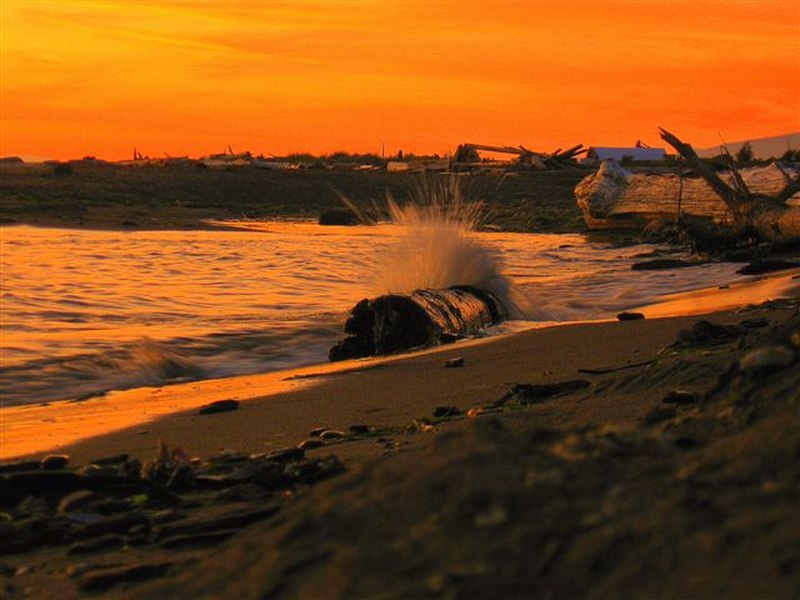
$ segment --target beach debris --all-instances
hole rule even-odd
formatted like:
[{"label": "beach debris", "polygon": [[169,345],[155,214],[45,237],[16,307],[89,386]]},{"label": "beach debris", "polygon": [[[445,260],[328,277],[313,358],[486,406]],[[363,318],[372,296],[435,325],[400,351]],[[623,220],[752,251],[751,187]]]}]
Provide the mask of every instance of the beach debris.
[{"label": "beach debris", "polygon": [[329,440],[345,438],[347,435],[347,433],[343,431],[332,429],[327,429],[321,433],[319,437],[324,440]]},{"label": "beach debris", "polygon": [[[800,188],[800,177],[796,168],[775,163],[740,170],[728,156],[728,174],[717,174],[709,164],[700,159],[691,147],[666,130],[660,129],[661,137],[682,156],[675,173],[632,173],[613,161],[603,161],[598,171],[579,182],[575,189],[577,202],[589,229],[641,228],[643,223],[670,220],[691,236],[697,248],[702,244],[711,250],[717,244],[730,249],[736,240],[756,237],[770,242],[793,243],[800,239],[800,208],[787,202]],[[690,170],[693,176],[685,176]]]},{"label": "beach debris", "polygon": [[763,375],[786,368],[794,362],[794,353],[790,348],[780,345],[773,345],[757,349],[749,353],[739,360],[739,366],[741,371],[758,375]]},{"label": "beach debris", "polygon": [[772,272],[800,267],[800,262],[777,259],[762,259],[750,263],[736,271],[737,274],[748,275],[758,275]]},{"label": "beach debris", "polygon": [[364,435],[368,434],[372,431],[372,427],[362,424],[353,424],[348,427],[348,431],[352,434],[357,435]]},{"label": "beach debris", "polygon": [[197,414],[202,415],[214,414],[219,413],[233,411],[239,409],[239,401],[228,399],[213,402],[203,406],[199,409]]},{"label": "beach debris", "polygon": [[766,327],[770,324],[769,320],[764,317],[757,317],[749,319],[742,320],[739,324],[743,327],[750,329],[758,329]]},{"label": "beach debris", "polygon": [[104,592],[122,583],[138,582],[163,577],[174,563],[170,562],[160,562],[156,563],[145,563],[128,566],[109,568],[105,568],[87,572],[79,578],[79,586],[82,591],[89,592]]},{"label": "beach debris", "polygon": [[678,334],[675,345],[680,346],[700,345],[709,344],[718,344],[728,342],[738,338],[745,333],[745,329],[739,325],[729,324],[718,325],[707,320],[700,320],[693,324],[691,328],[687,330],[681,330]]},{"label": "beach debris", "polygon": [[63,497],[59,502],[56,511],[58,513],[68,513],[80,509],[88,504],[97,497],[95,492],[88,490],[78,490]]},{"label": "beach debris", "polygon": [[312,429],[311,429],[309,433],[310,436],[314,437],[318,437],[324,432],[328,430],[328,428],[326,427],[316,427]]},{"label": "beach debris", "polygon": [[616,315],[616,318],[620,321],[644,320],[645,318],[644,314],[637,312],[621,312]]},{"label": "beach debris", "polygon": [[674,390],[667,393],[663,399],[662,402],[666,404],[685,405],[694,404],[698,402],[698,395],[694,392],[683,390]]},{"label": "beach debris", "polygon": [[461,416],[465,413],[457,407],[453,406],[440,406],[435,408],[432,414],[434,418],[441,418],[450,417]]},{"label": "beach debris", "polygon": [[417,290],[409,294],[390,294],[360,301],[352,309],[343,329],[348,336],[333,346],[329,352],[329,359],[333,361],[387,354],[407,349],[442,344],[451,337],[476,333],[486,326],[499,322],[506,317],[506,310],[495,296],[487,291],[469,286],[456,286],[439,290],[431,289]]},{"label": "beach debris", "polygon": [[325,442],[320,439],[311,438],[305,440],[300,443],[297,447],[302,450],[309,450],[319,448],[325,446]]},{"label": "beach debris", "polygon": [[647,414],[644,419],[644,423],[646,426],[650,426],[672,419],[678,414],[675,406],[657,406],[648,413]]},{"label": "beach debris", "polygon": [[462,357],[458,357],[450,359],[445,362],[445,368],[456,368],[464,366],[465,359]]},{"label": "beach debris", "polygon": [[296,460],[301,460],[305,458],[305,453],[302,448],[294,447],[287,447],[267,453],[265,457],[268,460],[283,463]]},{"label": "beach debris", "polygon": [[503,406],[510,401],[523,405],[539,403],[552,398],[572,393],[581,389],[587,388],[591,385],[588,380],[580,379],[573,379],[560,382],[540,384],[515,384],[503,397],[496,401],[493,405],[495,407]]},{"label": "beach debris", "polygon": [[69,463],[70,457],[67,455],[48,455],[41,461],[40,468],[44,470],[58,470],[66,468]]},{"label": "beach debris", "polygon": [[112,455],[91,460],[91,464],[102,466],[116,466],[122,464],[126,462],[130,459],[130,454],[125,453],[120,454]]}]

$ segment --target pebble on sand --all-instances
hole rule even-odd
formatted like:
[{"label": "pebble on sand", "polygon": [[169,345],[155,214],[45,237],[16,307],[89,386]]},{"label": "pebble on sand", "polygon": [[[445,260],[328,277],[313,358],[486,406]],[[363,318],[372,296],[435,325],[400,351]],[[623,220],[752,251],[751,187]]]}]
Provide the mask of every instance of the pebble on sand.
[{"label": "pebble on sand", "polygon": [[305,440],[299,444],[298,444],[297,448],[304,450],[308,450],[318,448],[325,446],[325,442],[320,439],[315,439],[313,438]]},{"label": "pebble on sand", "polygon": [[41,462],[40,468],[44,470],[57,470],[64,469],[69,463],[70,458],[66,455],[47,455]]},{"label": "pebble on sand", "polygon": [[213,414],[237,410],[239,407],[239,401],[229,399],[227,400],[222,400],[213,402],[203,406],[198,410],[198,414],[201,415]]},{"label": "pebble on sand", "polygon": [[616,315],[616,318],[620,321],[644,320],[645,318],[644,314],[637,312],[621,312]]}]

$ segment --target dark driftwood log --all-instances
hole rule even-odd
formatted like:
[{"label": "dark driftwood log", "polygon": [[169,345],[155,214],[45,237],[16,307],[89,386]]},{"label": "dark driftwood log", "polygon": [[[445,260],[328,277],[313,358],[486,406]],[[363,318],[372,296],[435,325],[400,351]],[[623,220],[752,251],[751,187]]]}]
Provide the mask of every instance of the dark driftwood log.
[{"label": "dark driftwood log", "polygon": [[500,321],[506,317],[506,312],[502,305],[491,293],[468,286],[458,286],[442,290],[418,290],[407,295],[391,294],[363,300],[356,304],[345,324],[344,331],[348,336],[330,349],[329,360],[334,361],[387,354],[411,348],[446,343],[464,335],[474,334],[484,327]]}]

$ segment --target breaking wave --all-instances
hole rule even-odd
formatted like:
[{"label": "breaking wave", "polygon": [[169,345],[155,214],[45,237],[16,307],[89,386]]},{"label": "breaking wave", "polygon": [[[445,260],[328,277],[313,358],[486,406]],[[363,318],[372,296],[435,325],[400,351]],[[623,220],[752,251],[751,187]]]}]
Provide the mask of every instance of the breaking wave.
[{"label": "breaking wave", "polygon": [[389,212],[393,222],[405,230],[406,234],[397,238],[391,245],[381,249],[377,262],[380,266],[375,277],[375,290],[377,294],[411,292],[417,289],[442,289],[454,286],[471,286],[491,292],[504,306],[512,318],[524,318],[529,309],[528,303],[503,272],[503,261],[499,251],[483,243],[473,234],[480,222],[483,208],[481,203],[464,201],[457,178],[432,180],[424,179],[415,190],[411,201],[400,206],[392,197],[388,199]]}]

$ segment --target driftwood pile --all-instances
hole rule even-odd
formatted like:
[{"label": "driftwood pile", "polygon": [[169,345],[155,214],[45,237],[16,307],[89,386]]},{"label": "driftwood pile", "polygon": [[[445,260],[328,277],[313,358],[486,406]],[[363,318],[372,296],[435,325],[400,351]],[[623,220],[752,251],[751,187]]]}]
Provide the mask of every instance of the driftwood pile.
[{"label": "driftwood pile", "polygon": [[700,159],[691,147],[663,128],[660,136],[674,148],[692,171],[688,176],[681,173],[634,174],[612,162],[604,162],[598,171],[581,181],[575,188],[576,199],[589,229],[640,228],[655,220],[679,220],[686,217],[704,219],[713,224],[730,239],[747,237],[778,243],[800,243],[800,174],[796,168],[775,163],[765,166],[739,170],[731,160],[728,174],[718,175],[710,165]]},{"label": "driftwood pile", "polygon": [[560,148],[551,153],[537,152],[529,149],[524,146],[496,146],[472,143],[466,143],[458,147],[454,161],[460,166],[475,167],[484,166],[476,158],[479,151],[516,155],[513,165],[515,169],[553,170],[577,166],[576,158],[588,151],[581,143],[564,150]]}]

